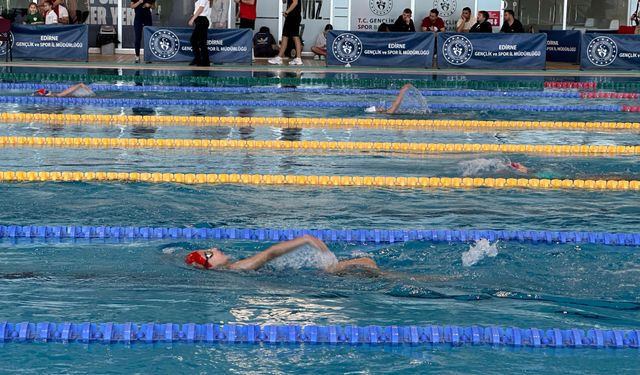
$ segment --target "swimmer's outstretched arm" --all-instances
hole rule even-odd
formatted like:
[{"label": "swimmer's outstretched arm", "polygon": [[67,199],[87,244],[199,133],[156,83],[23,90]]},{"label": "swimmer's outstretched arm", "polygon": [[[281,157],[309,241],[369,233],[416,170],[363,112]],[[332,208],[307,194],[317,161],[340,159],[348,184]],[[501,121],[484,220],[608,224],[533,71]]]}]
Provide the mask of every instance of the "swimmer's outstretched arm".
[{"label": "swimmer's outstretched arm", "polygon": [[397,111],[400,106],[407,91],[411,88],[413,88],[413,84],[407,83],[401,89],[395,100],[392,104],[390,108],[386,110],[387,115],[388,114],[393,114]]},{"label": "swimmer's outstretched arm", "polygon": [[65,97],[70,95],[79,90],[85,90],[88,94],[93,94],[93,91],[88,86],[83,83],[79,83],[75,85],[74,85],[55,95],[55,96],[60,97]]},{"label": "swimmer's outstretched arm", "polygon": [[260,268],[270,261],[278,257],[288,253],[304,245],[310,245],[322,252],[330,252],[327,246],[319,239],[310,235],[306,235],[292,240],[287,241],[276,244],[261,252],[253,256],[234,263],[228,266],[229,269],[250,270],[256,270]]}]

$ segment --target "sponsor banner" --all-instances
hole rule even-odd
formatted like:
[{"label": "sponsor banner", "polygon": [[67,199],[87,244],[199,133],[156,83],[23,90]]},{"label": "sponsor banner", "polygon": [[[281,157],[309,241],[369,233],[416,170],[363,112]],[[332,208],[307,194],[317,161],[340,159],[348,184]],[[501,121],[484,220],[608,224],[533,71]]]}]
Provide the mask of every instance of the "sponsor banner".
[{"label": "sponsor banner", "polygon": [[[27,25],[13,24],[11,29],[12,37],[12,53],[14,58],[55,61],[69,60],[76,61],[88,61],[88,34],[86,25]],[[0,43],[0,55],[6,54],[6,42]]]},{"label": "sponsor banner", "polygon": [[437,42],[438,64],[439,68],[481,68],[504,69],[544,69],[546,56],[546,34],[493,34],[471,33],[462,34],[456,33],[439,33]]},{"label": "sponsor banner", "polygon": [[[350,0],[351,18],[351,30],[356,31],[376,31],[381,23],[393,24],[402,13],[405,8],[411,8],[411,0]],[[414,12],[413,19],[417,31],[419,29],[421,18],[420,21],[416,20],[416,15]]]},{"label": "sponsor banner", "polygon": [[434,33],[427,33],[375,32],[364,32],[332,31],[327,34],[327,65],[379,66],[404,67],[431,67],[433,62],[433,53],[435,38]]},{"label": "sponsor banner", "polygon": [[[193,28],[186,28],[144,27],[144,61],[158,61],[187,62],[193,60],[193,54],[190,40]],[[251,64],[252,38],[252,29],[208,29],[208,46],[211,63],[242,63]]]},{"label": "sponsor banner", "polygon": [[582,39],[581,58],[581,69],[617,69],[636,70],[640,69],[640,51],[637,46],[640,45],[640,35],[592,34],[588,33],[583,35]]},{"label": "sponsor banner", "polygon": [[472,17],[476,16],[474,10],[475,0],[428,0],[424,1],[416,2],[415,19],[416,29],[418,30],[424,18],[428,16],[431,9],[437,9],[439,12],[439,17],[442,18],[445,23],[446,31],[455,32],[457,22],[461,17],[462,9],[468,6],[471,10]]},{"label": "sponsor banner", "polygon": [[547,33],[547,61],[576,63],[579,59],[580,46],[582,35],[580,31],[569,30],[565,31],[557,30],[546,30],[541,32]]}]

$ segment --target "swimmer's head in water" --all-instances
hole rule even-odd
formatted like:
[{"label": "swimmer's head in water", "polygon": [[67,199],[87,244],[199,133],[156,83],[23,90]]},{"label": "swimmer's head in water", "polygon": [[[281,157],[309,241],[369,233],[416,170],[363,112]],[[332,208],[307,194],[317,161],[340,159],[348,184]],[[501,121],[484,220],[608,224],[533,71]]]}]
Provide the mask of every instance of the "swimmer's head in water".
[{"label": "swimmer's head in water", "polygon": [[528,173],[528,168],[521,164],[516,162],[511,162],[510,164],[511,168],[523,173]]},{"label": "swimmer's head in water", "polygon": [[49,96],[51,94],[50,91],[44,88],[39,88],[35,93],[40,96]]},{"label": "swimmer's head in water", "polygon": [[189,265],[195,265],[207,269],[216,268],[224,265],[229,263],[229,257],[216,248],[205,250],[194,251],[188,254],[185,258],[185,263]]}]

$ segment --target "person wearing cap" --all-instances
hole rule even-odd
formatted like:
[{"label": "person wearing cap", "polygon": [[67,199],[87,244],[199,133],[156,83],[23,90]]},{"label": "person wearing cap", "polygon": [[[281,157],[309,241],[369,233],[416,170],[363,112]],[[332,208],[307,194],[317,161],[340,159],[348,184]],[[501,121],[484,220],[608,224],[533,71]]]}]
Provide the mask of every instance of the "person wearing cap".
[{"label": "person wearing cap", "polygon": [[35,95],[51,97],[85,97],[96,96],[92,89],[83,83],[79,83],[69,87],[61,92],[57,94],[50,91],[45,88],[40,88],[34,92]]},{"label": "person wearing cap", "polygon": [[[310,235],[306,235],[292,240],[282,242],[272,246],[251,257],[237,261],[233,261],[225,254],[217,248],[214,247],[206,250],[199,250],[189,253],[184,259],[186,264],[191,265],[208,270],[216,269],[239,270],[257,270],[261,268],[270,261],[293,251],[304,246],[310,246],[320,252],[332,253],[327,246],[319,239]],[[355,269],[368,271],[378,275],[380,271],[376,263],[371,258],[357,258],[338,262],[323,270],[330,273],[340,273]]]}]

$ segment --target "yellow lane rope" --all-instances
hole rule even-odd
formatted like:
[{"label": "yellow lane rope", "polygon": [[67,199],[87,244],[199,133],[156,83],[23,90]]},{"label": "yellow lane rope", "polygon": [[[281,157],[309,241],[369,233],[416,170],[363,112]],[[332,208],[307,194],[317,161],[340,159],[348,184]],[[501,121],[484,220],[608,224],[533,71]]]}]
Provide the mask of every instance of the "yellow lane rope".
[{"label": "yellow lane rope", "polygon": [[275,140],[210,140],[188,139],[146,139],[124,138],[77,138],[55,137],[30,137],[0,136],[0,146],[32,146],[55,147],[109,147],[132,148],[190,148],[241,149],[306,150],[372,151],[412,152],[425,153],[468,153],[491,152],[519,153],[566,154],[640,154],[640,146],[586,145],[542,145],[520,144],[445,144],[411,143],[365,142],[279,141]]},{"label": "yellow lane rope", "polygon": [[0,175],[0,182],[88,181],[109,181],[165,183],[204,184],[280,185],[333,186],[365,186],[388,187],[433,188],[519,188],[542,189],[586,189],[609,190],[640,190],[640,180],[583,180],[492,178],[409,177],[361,176],[315,176],[291,175],[224,174],[156,173],[134,172],[72,172],[2,171]]},{"label": "yellow lane rope", "polygon": [[234,117],[198,116],[151,116],[117,115],[75,114],[4,113],[0,113],[0,122],[40,122],[57,123],[114,124],[151,125],[169,126],[176,125],[203,126],[223,126],[227,125],[240,126],[314,127],[349,127],[372,128],[467,128],[488,129],[503,128],[526,129],[565,129],[588,130],[621,129],[640,129],[640,123],[633,122],[573,122],[551,121],[490,121],[468,120],[434,120],[371,118],[291,118],[269,117]]}]

